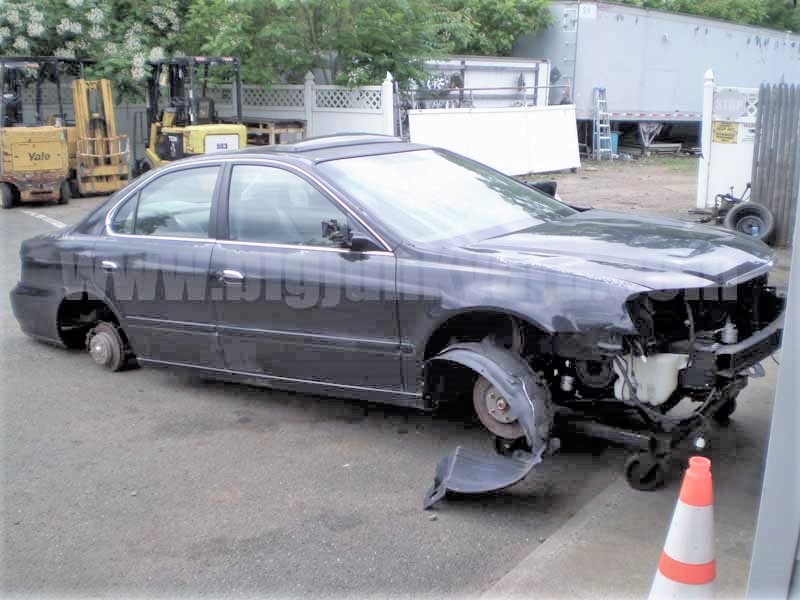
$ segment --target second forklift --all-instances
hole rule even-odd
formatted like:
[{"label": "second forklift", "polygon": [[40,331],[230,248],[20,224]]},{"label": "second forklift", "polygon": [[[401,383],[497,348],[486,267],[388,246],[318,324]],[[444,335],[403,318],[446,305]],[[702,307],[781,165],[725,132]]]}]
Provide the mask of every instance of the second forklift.
[{"label": "second forklift", "polygon": [[[240,62],[234,57],[187,56],[170,58],[152,62],[147,95],[147,131],[145,142],[144,158],[135,162],[140,173],[184,157],[242,148],[247,144],[247,129],[242,123]],[[233,114],[221,117],[211,96],[212,90],[224,84],[231,84]]]}]

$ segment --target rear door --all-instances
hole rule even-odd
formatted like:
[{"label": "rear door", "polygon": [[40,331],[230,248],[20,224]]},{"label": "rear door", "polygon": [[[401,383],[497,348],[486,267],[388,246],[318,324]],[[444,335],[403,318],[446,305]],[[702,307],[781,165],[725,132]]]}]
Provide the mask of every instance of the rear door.
[{"label": "rear door", "polygon": [[224,297],[216,303],[217,322],[226,363],[231,370],[256,374],[278,380],[301,380],[346,387],[350,386],[400,390],[402,386],[395,292],[395,256],[389,251],[355,252],[323,236],[321,223],[334,221],[369,236],[360,222],[317,183],[302,173],[275,166],[244,164],[231,168],[227,212],[221,204],[228,231],[221,235],[213,251],[211,273],[223,283]]},{"label": "rear door", "polygon": [[208,272],[215,234],[212,216],[215,212],[222,166],[218,164],[202,164],[173,169],[154,177],[112,211],[106,235],[101,237],[95,247],[95,278],[97,287],[109,298],[120,314],[124,330],[138,359],[148,361],[222,367],[223,362],[216,335]]}]

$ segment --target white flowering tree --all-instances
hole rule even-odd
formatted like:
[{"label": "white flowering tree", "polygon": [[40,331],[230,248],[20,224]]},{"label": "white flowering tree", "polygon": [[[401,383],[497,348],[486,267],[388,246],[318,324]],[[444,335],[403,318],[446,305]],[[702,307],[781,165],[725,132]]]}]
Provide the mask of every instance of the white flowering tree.
[{"label": "white flowering tree", "polygon": [[0,0],[0,55],[35,55],[72,57],[94,59],[98,63],[89,70],[93,76],[108,77],[114,82],[118,95],[140,98],[143,94],[142,83],[146,75],[146,62],[174,53],[181,22],[178,16],[185,8],[184,3],[173,0]]}]

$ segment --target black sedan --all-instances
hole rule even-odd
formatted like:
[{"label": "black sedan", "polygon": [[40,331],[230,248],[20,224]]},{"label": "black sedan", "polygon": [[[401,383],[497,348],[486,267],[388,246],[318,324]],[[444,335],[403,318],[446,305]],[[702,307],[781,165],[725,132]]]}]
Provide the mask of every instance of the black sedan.
[{"label": "black sedan", "polygon": [[[724,423],[735,407],[736,395],[780,343],[783,302],[766,281],[775,256],[765,244],[735,232],[672,220],[573,208],[540,191],[454,153],[380,136],[350,135],[308,140],[291,145],[255,148],[182,160],[138,178],[74,226],[25,241],[21,247],[22,276],[11,296],[15,314],[26,334],[69,347],[86,347],[96,363],[115,371],[134,365],[182,368],[212,376],[325,395],[344,396],[432,410],[444,402],[463,402],[496,438],[499,453],[524,453],[526,466],[539,460],[560,428],[622,444],[637,450],[626,466],[629,482],[644,489],[661,483],[670,449],[688,437],[701,447],[708,416]],[[684,400],[696,407],[689,417],[673,417],[670,410]],[[508,483],[520,472],[497,475]]]}]

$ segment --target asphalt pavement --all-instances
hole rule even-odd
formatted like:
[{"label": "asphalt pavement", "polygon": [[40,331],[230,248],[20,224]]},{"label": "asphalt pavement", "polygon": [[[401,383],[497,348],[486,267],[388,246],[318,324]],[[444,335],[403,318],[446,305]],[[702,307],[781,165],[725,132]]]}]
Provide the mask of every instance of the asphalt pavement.
[{"label": "asphalt pavement", "polygon": [[565,452],[543,462],[526,481],[500,494],[442,502],[434,512],[422,511],[423,494],[431,483],[436,462],[457,445],[489,449],[492,441],[484,431],[467,423],[396,408],[299,395],[183,377],[167,371],[143,369],[114,374],[95,366],[84,352],[59,349],[32,340],[20,333],[7,298],[19,275],[18,248],[23,239],[76,221],[101,199],[83,197],[65,206],[27,205],[0,213],[0,311],[2,395],[2,594],[115,595],[394,595],[476,595],[484,592],[618,476],[624,454],[615,450],[598,457],[584,452]]},{"label": "asphalt pavement", "polygon": [[[142,369],[114,374],[95,366],[84,352],[63,350],[31,340],[19,331],[7,298],[19,275],[18,247],[22,239],[77,220],[102,199],[84,197],[65,206],[29,205],[0,213],[0,331],[2,506],[2,550],[0,594],[79,595],[469,596],[510,594],[549,597],[567,595],[626,596],[646,590],[679,484],[653,493],[632,492],[619,480],[624,452],[613,449],[599,455],[569,448],[545,460],[524,482],[495,495],[449,499],[430,512],[422,511],[422,498],[439,459],[457,445],[489,449],[492,441],[482,429],[460,420],[371,404],[306,396],[179,376],[169,371]],[[713,458],[719,484],[730,490],[725,501],[737,508],[726,514],[721,531],[728,531],[739,571],[749,555],[774,380],[770,376],[745,391],[742,414],[732,428],[714,437]],[[616,588],[602,588],[603,582],[615,582]]]}]

